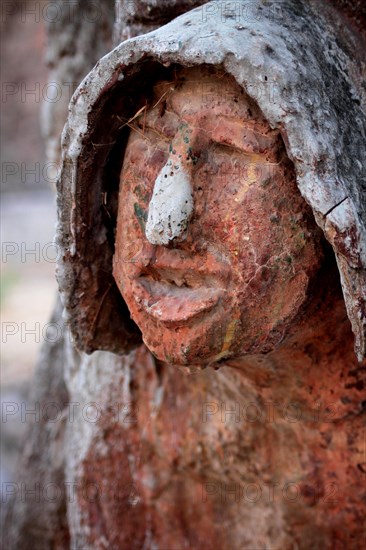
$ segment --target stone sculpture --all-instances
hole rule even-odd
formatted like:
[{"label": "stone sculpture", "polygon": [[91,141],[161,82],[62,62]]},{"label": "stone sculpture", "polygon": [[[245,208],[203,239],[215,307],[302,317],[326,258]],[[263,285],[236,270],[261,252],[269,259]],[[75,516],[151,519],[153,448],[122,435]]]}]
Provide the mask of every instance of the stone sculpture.
[{"label": "stone sculpture", "polygon": [[[362,417],[365,402],[362,376],[365,352],[365,120],[361,65],[351,56],[352,32],[338,27],[325,7],[314,9],[311,2],[284,1],[278,18],[263,5],[260,17],[250,21],[222,15],[216,1],[185,14],[159,30],[122,44],[100,61],[74,94],[63,139],[64,158],[59,190],[58,241],[63,251],[58,277],[66,314],[79,351],[111,350],[119,357],[98,352],[90,362],[84,354],[77,374],[70,369],[68,385],[74,400],[88,387],[102,401],[103,423],[87,432],[82,419],[68,431],[69,481],[78,483],[78,498],[69,507],[73,543],[102,548],[106,539],[112,547],[277,548],[357,548],[362,538],[362,498],[359,492],[364,471]],[[140,410],[132,427],[116,421],[108,400],[128,395]],[[91,503],[83,497],[82,489],[92,482],[106,491]],[[80,439],[89,443],[79,456],[77,451]],[[113,389],[104,378],[105,371],[113,374]],[[124,489],[115,498],[115,481]],[[126,487],[134,486],[134,499]],[[209,364],[220,370],[201,369]]]}]

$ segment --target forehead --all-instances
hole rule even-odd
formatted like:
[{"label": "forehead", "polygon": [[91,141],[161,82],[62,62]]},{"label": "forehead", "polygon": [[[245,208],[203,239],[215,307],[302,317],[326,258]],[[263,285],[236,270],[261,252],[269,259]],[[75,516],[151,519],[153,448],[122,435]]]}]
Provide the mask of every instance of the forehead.
[{"label": "forehead", "polygon": [[158,81],[153,88],[154,96],[154,105],[163,102],[171,107],[178,113],[182,114],[186,113],[213,110],[231,116],[264,122],[265,120],[257,105],[252,101],[238,84],[232,76],[217,68],[196,67],[187,69],[175,70],[170,79]]}]

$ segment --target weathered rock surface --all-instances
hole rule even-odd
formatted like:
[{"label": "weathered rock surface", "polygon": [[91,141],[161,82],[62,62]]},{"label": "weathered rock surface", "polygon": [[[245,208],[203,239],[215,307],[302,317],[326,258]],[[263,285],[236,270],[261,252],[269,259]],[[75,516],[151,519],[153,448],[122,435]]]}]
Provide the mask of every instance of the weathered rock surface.
[{"label": "weathered rock surface", "polygon": [[[363,424],[365,403],[364,380],[365,364],[358,364],[353,352],[353,338],[332,253],[325,249],[324,269],[319,275],[307,314],[298,320],[297,330],[285,345],[264,356],[248,356],[245,361],[224,366],[217,371],[212,369],[192,372],[160,363],[140,344],[127,354],[119,355],[98,351],[90,356],[76,353],[67,336],[63,354],[53,363],[58,377],[63,364],[68,389],[66,430],[59,456],[66,457],[65,478],[59,482],[73,488],[65,498],[70,539],[54,540],[65,531],[51,517],[49,534],[45,513],[37,519],[27,508],[18,527],[23,548],[180,548],[208,549],[279,548],[359,549],[363,542],[363,494],[365,466]],[[331,12],[327,25],[342,29],[344,43],[356,58],[360,54],[359,36],[351,33],[346,20]],[[30,444],[44,454],[49,441],[31,433]],[[54,369],[43,370],[42,380],[48,380],[41,394],[47,399]],[[39,478],[52,479],[55,461],[53,457]],[[318,12],[329,9],[314,2],[314,28],[319,25]],[[99,328],[105,330],[111,320],[108,308]],[[357,86],[363,81],[356,65],[352,68]],[[95,143],[102,144],[112,129],[108,127]],[[40,527],[36,535],[32,530],[32,521]],[[342,75],[345,66],[342,59],[338,68]],[[304,44],[302,58],[310,54]],[[301,9],[297,22],[303,26]],[[49,352],[47,365],[51,364],[53,354]],[[328,55],[336,57],[337,51],[331,49]],[[80,295],[74,305],[81,308]],[[118,186],[119,168],[114,175]],[[44,511],[48,510],[48,503],[43,500]]]}]

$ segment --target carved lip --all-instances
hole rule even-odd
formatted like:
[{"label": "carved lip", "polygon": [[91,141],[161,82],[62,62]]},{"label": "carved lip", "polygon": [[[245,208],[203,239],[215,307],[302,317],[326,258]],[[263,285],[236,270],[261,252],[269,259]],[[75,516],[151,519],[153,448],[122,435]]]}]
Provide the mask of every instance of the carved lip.
[{"label": "carved lip", "polygon": [[230,265],[217,258],[217,253],[207,252],[203,255],[190,253],[179,249],[169,249],[162,247],[155,247],[150,250],[150,254],[143,254],[140,261],[135,264],[136,270],[131,279],[134,298],[138,305],[149,315],[160,322],[167,325],[174,325],[185,322],[216,307],[224,294],[227,290],[231,275]]},{"label": "carved lip", "polygon": [[149,276],[142,276],[134,280],[134,297],[137,303],[150,315],[155,319],[167,325],[185,322],[200,314],[207,312],[214,308],[218,303],[225,289],[209,286],[197,285],[191,287],[187,281],[182,279],[182,274],[176,274],[175,278],[155,280]]}]

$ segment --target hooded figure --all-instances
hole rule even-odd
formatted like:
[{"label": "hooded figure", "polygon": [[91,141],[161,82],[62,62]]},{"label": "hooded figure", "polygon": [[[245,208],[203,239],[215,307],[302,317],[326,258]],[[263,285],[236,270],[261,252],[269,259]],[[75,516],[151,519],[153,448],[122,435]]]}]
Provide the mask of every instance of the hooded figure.
[{"label": "hooded figure", "polygon": [[226,12],[223,3],[212,2],[183,15],[159,30],[124,42],[103,58],[81,84],[71,100],[69,118],[63,134],[63,166],[58,188],[59,219],[57,241],[63,253],[58,269],[58,280],[67,317],[77,348],[88,353],[98,349],[121,353],[127,352],[141,340],[139,330],[130,319],[126,305],[115,283],[112,272],[120,170],[128,137],[130,123],[143,109],[154,82],[166,79],[176,69],[205,66],[214,68],[230,75],[258,107],[271,128],[279,131],[285,145],[287,155],[294,165],[298,189],[312,210],[316,221],[334,250],[347,311],[355,338],[355,351],[360,362],[366,354],[366,313],[365,306],[366,284],[366,238],[365,125],[359,69],[349,50],[350,36],[345,41],[336,25],[332,29],[320,12],[315,15],[308,2],[284,1],[277,10],[275,5],[258,5],[255,11],[248,11],[248,4],[236,3],[234,11]]},{"label": "hooded figure", "polygon": [[[307,0],[285,0],[279,4],[209,2],[151,33],[126,41],[100,60],[73,96],[63,138],[63,167],[58,189],[58,243],[61,248],[58,277],[65,312],[77,349],[95,354],[68,355],[64,365],[71,403],[97,404],[99,422],[87,422],[81,412],[66,430],[67,479],[78,488],[78,497],[67,505],[73,544],[79,547],[148,548],[357,548],[362,538],[363,422],[362,370],[353,354],[351,322],[358,361],[365,357],[365,120],[361,62],[354,60],[360,40],[326,7]],[[160,344],[183,349],[180,365],[196,345],[195,364],[199,364],[201,335],[210,341],[201,324],[186,325],[184,319],[213,306],[204,322],[217,341],[218,310],[229,317],[229,325],[211,363],[227,362],[224,369],[175,369]],[[243,166],[241,145],[228,147],[219,138],[230,112],[239,118],[224,133],[233,141],[238,127],[249,148],[255,144],[281,177],[248,171],[245,183],[219,170],[221,156],[232,166]],[[215,302],[226,303],[228,293],[215,286],[218,266],[223,282],[227,265],[244,267],[238,278],[246,288],[235,295],[250,314],[239,323]],[[206,238],[218,235],[225,246],[236,230],[241,249],[230,248],[232,263],[226,263],[228,249],[223,246],[221,257],[200,245],[200,229]],[[210,83],[203,91],[210,96],[203,114],[194,93],[185,105],[184,92],[196,89],[199,74]],[[135,237],[146,245],[146,273],[128,253]],[[290,325],[273,324],[259,352],[255,347],[261,339],[261,325],[253,323],[262,317],[267,325],[279,313]],[[302,315],[297,315],[297,304],[304,301],[306,277],[313,267],[317,275]],[[250,334],[253,345],[241,357],[233,348],[244,334]],[[91,484],[102,489],[93,500],[83,497],[83,489]],[[202,275],[206,286],[189,289],[191,274]],[[272,197],[279,197],[283,215],[272,214]],[[200,135],[201,119],[195,124],[195,111],[212,125]],[[188,144],[196,129],[201,158]],[[261,293],[274,284],[277,292],[267,300]],[[218,96],[226,80],[230,89],[221,103]],[[180,345],[190,329],[191,349]],[[250,201],[259,187],[261,200],[253,205]],[[283,226],[283,252],[278,237]],[[302,276],[301,261],[309,271]],[[287,245],[294,247],[294,253],[287,254]]]}]

